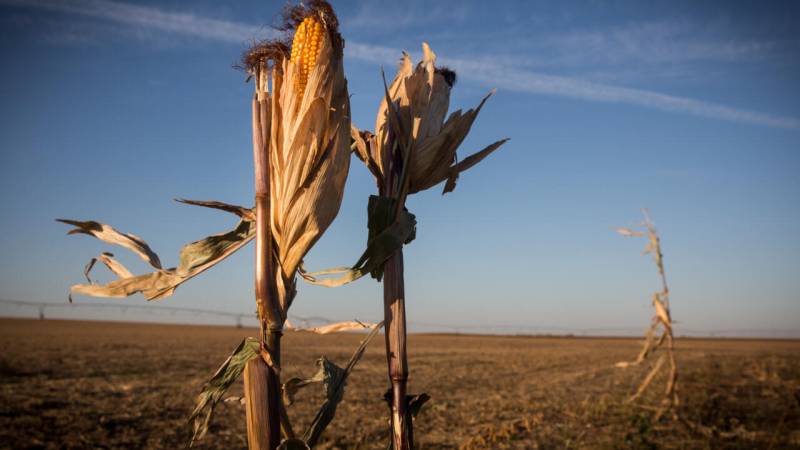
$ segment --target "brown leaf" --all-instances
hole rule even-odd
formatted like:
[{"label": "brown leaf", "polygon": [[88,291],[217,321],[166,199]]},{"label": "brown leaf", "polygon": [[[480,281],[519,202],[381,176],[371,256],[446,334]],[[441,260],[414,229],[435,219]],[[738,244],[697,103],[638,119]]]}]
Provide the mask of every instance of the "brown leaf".
[{"label": "brown leaf", "polygon": [[626,227],[619,227],[615,229],[615,232],[623,236],[628,237],[640,237],[644,236],[644,233],[637,231],[631,229]]},{"label": "brown leaf", "polygon": [[294,331],[306,331],[318,334],[327,334],[339,332],[363,330],[374,327],[377,324],[370,323],[366,323],[359,321],[349,321],[333,323],[317,327],[305,328],[291,327],[287,319],[285,328]]},{"label": "brown leaf", "polygon": [[145,261],[155,268],[161,269],[161,264],[159,258],[142,239],[134,235],[120,232],[110,226],[93,221],[79,221],[63,219],[56,219],[57,221],[77,227],[66,234],[85,234],[96,237],[102,241],[115,245],[119,245],[132,251]]},{"label": "brown leaf", "polygon": [[190,200],[181,198],[177,198],[176,201],[186,204],[211,208],[229,212],[249,221],[255,221],[255,214],[252,208],[246,208],[241,206],[229,204],[217,201],[208,201]]},{"label": "brown leaf", "polygon": [[255,338],[245,338],[229,356],[206,383],[197,398],[195,408],[187,420],[193,424],[193,435],[189,446],[205,436],[215,407],[223,398],[228,389],[238,378],[246,366],[247,362],[259,355],[260,344]]},{"label": "brown leaf", "polygon": [[84,274],[90,284],[93,284],[89,275],[96,262],[99,261],[106,265],[109,270],[120,278],[129,278],[134,276],[127,268],[115,259],[113,253],[105,252],[97,257],[91,259],[84,269]]},{"label": "brown leaf", "polygon": [[[135,276],[108,255],[97,257],[121,278],[104,285],[91,284],[78,284],[71,287],[71,293],[98,297],[123,298],[140,292],[149,301],[169,297],[179,285],[220,262],[248,243],[255,236],[255,225],[247,209],[217,202],[184,201],[184,203],[215,208],[231,212],[242,217],[237,227],[230,231],[205,238],[186,245],[181,249],[179,266],[175,268],[159,270],[141,275]],[[98,225],[94,228],[104,230],[114,230],[110,226],[94,222],[90,222]],[[107,242],[122,244],[118,238],[115,240],[101,239]],[[61,221],[72,224],[78,223],[77,221]],[[90,262],[89,271],[94,263]],[[88,233],[99,238],[95,233]]]},{"label": "brown leaf", "polygon": [[450,173],[442,193],[444,194],[451,192],[455,189],[456,182],[461,172],[465,171],[477,164],[497,149],[503,144],[509,140],[509,137],[495,142],[480,151],[473,154],[450,168]]}]

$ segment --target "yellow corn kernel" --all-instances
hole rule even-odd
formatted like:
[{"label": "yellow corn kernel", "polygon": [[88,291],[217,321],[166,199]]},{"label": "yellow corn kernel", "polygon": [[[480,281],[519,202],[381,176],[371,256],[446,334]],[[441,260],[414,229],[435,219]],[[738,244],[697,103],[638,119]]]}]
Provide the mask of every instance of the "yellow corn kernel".
[{"label": "yellow corn kernel", "polygon": [[302,96],[310,74],[315,66],[324,40],[324,29],[322,24],[318,17],[312,15],[304,19],[296,29],[292,45],[290,61],[295,64],[295,85],[298,95]]}]

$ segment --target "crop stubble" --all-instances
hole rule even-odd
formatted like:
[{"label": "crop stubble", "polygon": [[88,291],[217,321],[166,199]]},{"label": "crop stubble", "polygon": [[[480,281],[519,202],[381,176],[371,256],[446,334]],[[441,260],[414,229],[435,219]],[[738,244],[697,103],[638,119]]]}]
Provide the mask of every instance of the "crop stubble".
[{"label": "crop stubble", "polygon": [[[616,371],[612,365],[639,349],[638,339],[567,338],[448,335],[410,335],[409,344],[413,370],[409,384],[414,392],[427,392],[433,397],[418,418],[415,433],[420,448],[563,448],[755,448],[800,448],[800,341],[677,339],[677,356],[683,371],[681,379],[682,416],[719,434],[705,435],[690,424],[665,420],[652,424],[648,410],[623,403],[648,365],[637,371]],[[256,330],[227,327],[0,319],[0,448],[185,448],[192,433],[185,420],[205,379],[243,338]],[[344,399],[330,428],[324,433],[322,448],[384,448],[389,435],[383,398],[387,385],[383,347],[373,343],[351,376]],[[284,378],[313,374],[313,361],[322,354],[343,365],[362,336],[355,334],[316,335],[302,331],[285,335]],[[195,445],[199,448],[246,448],[243,405],[231,401],[218,406],[208,437]],[[302,392],[290,412],[298,427],[305,427],[323,396],[313,389]],[[641,403],[657,402],[660,391],[646,394]],[[242,395],[240,381],[229,394]]]}]

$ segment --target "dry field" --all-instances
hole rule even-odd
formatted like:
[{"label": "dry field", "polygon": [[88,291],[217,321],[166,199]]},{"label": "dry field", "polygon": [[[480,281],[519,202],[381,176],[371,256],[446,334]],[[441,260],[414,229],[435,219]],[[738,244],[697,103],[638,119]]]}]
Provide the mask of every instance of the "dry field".
[{"label": "dry field", "polygon": [[[428,392],[433,398],[420,415],[415,432],[422,448],[800,448],[800,341],[678,340],[682,419],[650,423],[648,410],[623,403],[647,368],[620,370],[613,367],[614,362],[635,357],[640,342],[629,339],[598,339],[433,335],[410,336],[411,392]],[[186,447],[191,434],[185,420],[203,383],[241,339],[253,330],[219,327],[0,319],[0,448],[140,448],[169,449]],[[345,399],[324,438],[326,448],[384,448],[387,441],[386,407],[382,399],[387,383],[382,338],[377,337],[351,377]],[[316,336],[304,333],[288,333],[284,342],[284,377],[313,374],[315,357],[323,354],[343,365],[361,337],[353,335]],[[237,402],[219,405],[209,434],[197,448],[245,448],[244,411]],[[299,430],[309,421],[321,397],[313,388],[303,392],[290,412]],[[241,382],[230,393],[241,393]]]}]

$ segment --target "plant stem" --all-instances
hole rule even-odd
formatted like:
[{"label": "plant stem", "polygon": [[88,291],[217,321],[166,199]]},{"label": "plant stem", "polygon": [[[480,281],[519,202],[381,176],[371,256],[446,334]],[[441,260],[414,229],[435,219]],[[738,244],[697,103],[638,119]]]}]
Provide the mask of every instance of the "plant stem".
[{"label": "plant stem", "polygon": [[385,262],[384,269],[384,312],[386,351],[389,376],[392,387],[391,408],[392,449],[397,450],[407,450],[413,448],[413,435],[411,419],[407,416],[407,390],[408,368],[406,346],[406,324],[403,265],[403,254],[401,248]]},{"label": "plant stem", "polygon": [[271,450],[278,447],[280,440],[280,432],[272,432],[279,429],[279,425],[273,425],[272,417],[279,417],[277,408],[280,406],[274,404],[273,392],[278,392],[279,382],[273,370],[260,358],[255,358],[246,364],[244,375],[244,389],[246,401],[246,415],[248,448],[252,450]]},{"label": "plant stem", "polygon": [[267,73],[265,67],[260,67],[255,77],[256,92],[252,106],[256,223],[255,294],[259,318],[262,350],[267,352],[271,360],[272,368],[261,358],[254,359],[247,364],[245,372],[245,396],[247,404],[247,420],[248,442],[250,450],[274,450],[280,445],[280,382],[279,378],[280,358],[280,341],[282,334],[283,321],[278,304],[274,284],[274,266],[270,225],[269,158],[267,143],[269,108],[267,92]]}]

